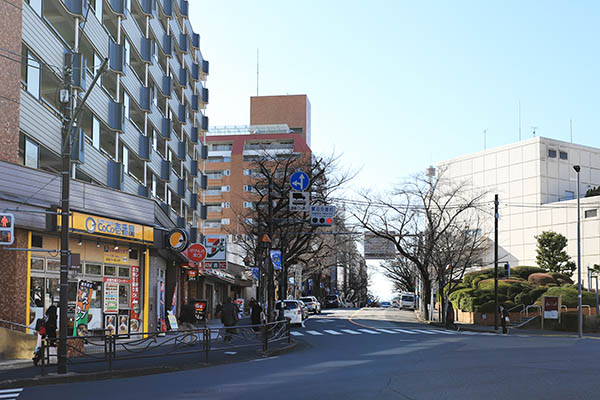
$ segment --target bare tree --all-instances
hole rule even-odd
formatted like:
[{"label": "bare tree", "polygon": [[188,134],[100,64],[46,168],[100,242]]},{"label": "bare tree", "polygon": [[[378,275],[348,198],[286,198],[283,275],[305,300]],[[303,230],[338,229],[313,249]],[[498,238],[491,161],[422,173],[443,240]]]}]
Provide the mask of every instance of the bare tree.
[{"label": "bare tree", "polygon": [[432,279],[435,272],[435,258],[443,239],[452,233],[455,226],[465,227],[463,221],[469,218],[470,213],[479,211],[484,202],[484,194],[474,191],[467,183],[445,179],[443,169],[435,176],[427,176],[420,174],[398,186],[389,193],[381,195],[363,194],[363,200],[352,213],[366,231],[392,242],[400,256],[413,264],[422,284],[421,309],[427,316],[431,292]]},{"label": "bare tree", "polygon": [[405,257],[398,255],[395,258],[386,260],[380,264],[385,276],[393,282],[395,292],[415,292],[416,287],[417,271],[416,267],[412,261]]}]

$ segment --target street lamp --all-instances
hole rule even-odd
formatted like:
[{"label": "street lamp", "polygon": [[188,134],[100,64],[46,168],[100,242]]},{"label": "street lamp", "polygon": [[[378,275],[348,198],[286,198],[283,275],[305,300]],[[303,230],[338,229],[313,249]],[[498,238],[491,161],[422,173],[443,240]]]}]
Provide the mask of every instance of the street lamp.
[{"label": "street lamp", "polygon": [[582,299],[581,276],[581,239],[580,226],[581,222],[580,217],[580,166],[576,165],[572,167],[576,171],[577,179],[577,258],[578,280],[578,334],[579,338],[582,338],[582,328],[583,324],[582,309]]}]

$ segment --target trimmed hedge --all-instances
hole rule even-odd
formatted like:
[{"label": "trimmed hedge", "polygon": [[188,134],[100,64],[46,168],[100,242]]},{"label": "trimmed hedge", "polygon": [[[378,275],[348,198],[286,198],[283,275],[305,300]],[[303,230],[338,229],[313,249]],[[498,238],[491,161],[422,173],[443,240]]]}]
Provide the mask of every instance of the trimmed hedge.
[{"label": "trimmed hedge", "polygon": [[518,266],[514,268],[511,268],[511,277],[516,276],[517,276],[522,279],[527,280],[529,276],[530,275],[534,273],[541,273],[548,272],[543,269],[538,267],[530,266]]},{"label": "trimmed hedge", "polygon": [[[545,293],[546,296],[562,296],[561,304],[571,308],[573,307],[577,307],[578,303],[577,300],[578,290],[573,286],[565,286],[559,287],[552,287],[548,289]],[[582,304],[592,306],[590,307],[595,307],[596,302],[594,293],[586,291],[582,291]],[[537,303],[541,304],[541,298],[539,298]]]}]

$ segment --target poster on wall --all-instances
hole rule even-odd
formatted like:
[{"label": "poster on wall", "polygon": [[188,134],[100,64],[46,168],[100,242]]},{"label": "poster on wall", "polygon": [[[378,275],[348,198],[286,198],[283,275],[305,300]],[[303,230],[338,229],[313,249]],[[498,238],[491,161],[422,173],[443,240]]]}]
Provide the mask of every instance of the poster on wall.
[{"label": "poster on wall", "polygon": [[118,313],[119,299],[119,283],[106,281],[104,284],[103,292],[104,300],[104,305],[103,312],[109,314],[114,313],[114,314]]},{"label": "poster on wall", "polygon": [[73,336],[84,336],[88,330],[88,323],[89,315],[88,315],[94,282],[79,280],[78,284],[77,299],[76,303]]},{"label": "poster on wall", "polygon": [[119,315],[118,318],[119,323],[118,324],[118,334],[121,335],[128,335],[129,333],[129,316],[125,315]]},{"label": "poster on wall", "polygon": [[112,246],[104,246],[104,255],[103,257],[104,263],[110,264],[127,265],[129,264],[129,249],[124,247],[120,247],[116,249]]},{"label": "poster on wall", "polygon": [[158,287],[158,297],[157,318],[161,333],[167,331],[166,321],[165,302],[165,285],[164,281],[160,281]]},{"label": "poster on wall", "polygon": [[130,333],[138,333],[141,325],[140,322],[140,271],[140,266],[131,266],[131,300],[130,304],[131,308],[131,312]]},{"label": "poster on wall", "polygon": [[117,315],[116,315],[108,314],[110,315],[105,315],[105,324],[104,328],[105,330],[105,334],[110,335],[115,335],[116,333],[116,325]]}]

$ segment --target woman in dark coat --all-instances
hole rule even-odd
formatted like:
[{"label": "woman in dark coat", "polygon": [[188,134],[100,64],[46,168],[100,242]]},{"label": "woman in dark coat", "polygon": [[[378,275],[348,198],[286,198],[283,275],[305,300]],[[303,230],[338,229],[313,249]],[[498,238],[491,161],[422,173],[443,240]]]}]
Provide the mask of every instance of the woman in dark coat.
[{"label": "woman in dark coat", "polygon": [[50,339],[52,345],[57,336],[56,332],[57,330],[57,322],[58,316],[57,311],[57,307],[53,304],[47,309],[46,314],[46,320],[44,323],[48,339]]},{"label": "woman in dark coat", "polygon": [[[262,307],[260,306],[256,300],[252,299],[250,303],[250,313],[251,321],[252,325],[259,325],[261,321],[260,320],[262,311]],[[256,326],[252,329],[257,332],[260,328]]]}]

